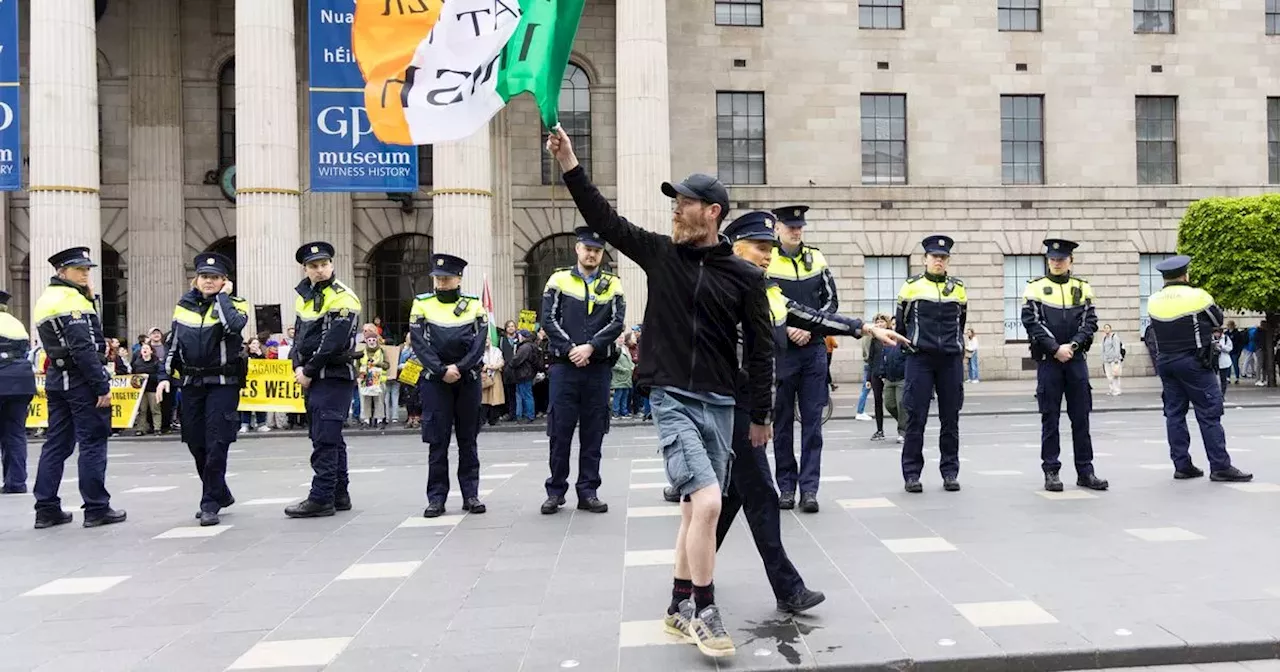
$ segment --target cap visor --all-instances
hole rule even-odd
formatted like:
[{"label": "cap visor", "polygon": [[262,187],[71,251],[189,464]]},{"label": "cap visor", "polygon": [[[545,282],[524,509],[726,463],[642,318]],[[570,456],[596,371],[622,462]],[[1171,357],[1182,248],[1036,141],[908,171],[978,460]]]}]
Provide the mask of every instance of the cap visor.
[{"label": "cap visor", "polygon": [[675,184],[668,182],[663,182],[661,189],[663,194],[668,197],[673,199],[680,195],[698,200],[703,200],[703,197],[682,184]]},{"label": "cap visor", "polygon": [[461,275],[440,269],[433,269],[429,274],[430,276],[435,277],[462,277]]}]

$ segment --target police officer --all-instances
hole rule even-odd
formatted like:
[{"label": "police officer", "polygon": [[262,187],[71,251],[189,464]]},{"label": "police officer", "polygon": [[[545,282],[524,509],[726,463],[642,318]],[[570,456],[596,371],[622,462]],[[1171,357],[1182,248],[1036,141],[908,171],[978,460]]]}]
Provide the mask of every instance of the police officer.
[{"label": "police officer", "polygon": [[430,519],[444,514],[449,490],[448,450],[451,434],[456,434],[458,446],[458,480],[463,499],[462,510],[481,515],[487,510],[478,495],[480,466],[477,447],[482,389],[480,371],[487,336],[488,318],[479,298],[461,293],[460,287],[466,261],[453,255],[433,254],[431,265],[435,292],[418,295],[413,302],[410,318],[411,347],[423,367],[418,387],[422,403],[422,440],[429,445],[427,495],[428,504],[423,515]]},{"label": "police officer", "polygon": [[[801,495],[801,510],[816,514],[823,442],[821,417],[828,400],[826,348],[822,338],[813,338],[812,332],[789,326],[786,330],[789,341],[785,356],[777,361],[778,383],[775,404],[775,425],[774,450],[781,509],[794,509],[797,479]],[[839,309],[834,279],[823,255],[817,248],[803,244],[802,235],[808,206],[794,205],[772,210],[777,219],[777,251],[767,270],[768,277],[778,283],[785,297],[813,309],[833,313]],[[799,399],[801,427],[801,454],[798,478],[793,443],[794,419],[797,395]]]},{"label": "police officer", "polygon": [[578,477],[575,487],[579,509],[597,513],[607,512],[609,507],[596,496],[601,483],[600,468],[602,440],[608,428],[611,370],[619,355],[616,340],[624,328],[625,304],[619,277],[601,270],[604,244],[598,235],[585,226],[574,229],[578,239],[575,248],[578,261],[575,267],[555,271],[547,282],[542,301],[541,317],[550,342],[548,434],[550,438],[550,475],[545,484],[547,498],[540,508],[543,514],[555,514],[565,502],[572,439],[575,425],[579,425],[579,446]]},{"label": "police officer", "polygon": [[239,394],[248,371],[242,331],[248,322],[248,303],[233,294],[233,283],[228,279],[233,265],[229,257],[206,251],[195,258],[196,277],[190,290],[179,299],[174,311],[164,364],[161,368],[156,393],[157,401],[170,391],[172,378],[178,377],[184,393],[180,407],[182,440],[187,444],[202,482],[202,496],[197,514],[201,526],[218,525],[220,509],[235,503],[225,481],[229,445],[237,439]]},{"label": "police officer", "polygon": [[1065,239],[1048,239],[1044,241],[1050,274],[1027,283],[1021,319],[1029,337],[1031,358],[1037,362],[1037,397],[1041,418],[1041,454],[1046,490],[1056,492],[1064,490],[1061,479],[1059,419],[1064,395],[1071,424],[1077,485],[1095,490],[1107,490],[1109,483],[1094,474],[1093,453],[1089,424],[1092,401],[1086,357],[1097,329],[1093,290],[1086,280],[1072,275],[1073,253],[1079,244]]},{"label": "police officer", "polygon": [[36,329],[49,357],[45,388],[49,410],[47,437],[40,456],[35,484],[35,528],[41,529],[72,522],[72,514],[62,511],[58,494],[65,463],[79,443],[78,484],[84,504],[84,528],[123,522],[126,518],[126,511],[110,509],[110,495],[105,486],[108,438],[111,430],[111,399],[110,378],[105,367],[107,345],[90,286],[90,269],[96,266],[89,257],[89,247],[77,247],[61,251],[48,259],[57,272],[35,305]]},{"label": "police officer", "polygon": [[941,474],[945,491],[959,491],[959,414],[963,402],[964,354],[963,335],[967,318],[967,294],[963,281],[947,273],[954,240],[946,235],[931,235],[923,241],[925,272],[907,279],[899,293],[895,329],[910,340],[905,370],[904,403],[908,415],[901,462],[905,491],[919,494],[923,489],[919,479],[924,466],[923,437],[933,395],[937,394],[941,429],[939,442]]},{"label": "police officer", "polygon": [[0,290],[0,461],[3,467],[3,485],[0,491],[6,494],[27,493],[27,447],[26,424],[31,400],[36,392],[34,374],[31,363],[27,360],[30,350],[30,338],[22,323],[9,312],[10,293]]},{"label": "police officer", "polygon": [[1188,273],[1191,257],[1175,256],[1158,264],[1156,268],[1164,277],[1164,287],[1148,299],[1148,311],[1157,347],[1157,371],[1162,383],[1163,408],[1175,479],[1201,478],[1205,473],[1193,464],[1189,451],[1190,437],[1185,417],[1189,405],[1194,408],[1210,467],[1210,477],[1212,481],[1245,482],[1252,480],[1252,475],[1232,466],[1226,446],[1226,437],[1220,421],[1223,411],[1223,401],[1212,344],[1211,332],[1223,324],[1223,314],[1210,294],[1189,284]]},{"label": "police officer", "polygon": [[314,474],[310,491],[306,499],[285,509],[286,515],[293,518],[332,516],[337,511],[351,510],[352,505],[348,487],[347,447],[341,433],[351,409],[355,383],[354,350],[360,322],[361,302],[352,290],[334,277],[333,258],[336,250],[329,242],[318,241],[301,245],[294,257],[304,267],[306,277],[296,288],[295,313],[295,341],[290,353],[296,381],[305,389],[309,434],[313,447],[311,462]]}]

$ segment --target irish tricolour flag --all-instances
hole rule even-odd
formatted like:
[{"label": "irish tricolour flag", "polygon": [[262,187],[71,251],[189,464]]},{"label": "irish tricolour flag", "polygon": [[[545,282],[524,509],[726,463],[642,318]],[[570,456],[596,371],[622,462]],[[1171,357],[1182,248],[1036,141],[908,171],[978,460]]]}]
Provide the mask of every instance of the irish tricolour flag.
[{"label": "irish tricolour flag", "polygon": [[544,124],[553,128],[558,122],[557,113],[561,83],[586,0],[357,0],[353,29],[353,50],[366,80],[365,101],[372,128],[378,139],[391,144],[420,145],[462,139],[474,134],[512,98],[527,91],[536,98]]}]

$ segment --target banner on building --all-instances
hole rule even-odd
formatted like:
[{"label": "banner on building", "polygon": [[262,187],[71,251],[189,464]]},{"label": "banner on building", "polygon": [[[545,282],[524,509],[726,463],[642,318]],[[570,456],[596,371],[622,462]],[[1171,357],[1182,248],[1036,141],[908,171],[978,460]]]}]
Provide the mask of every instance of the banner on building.
[{"label": "banner on building", "polygon": [[356,9],[355,0],[309,0],[309,103],[310,129],[309,133],[310,189],[316,192],[412,192],[418,189],[418,155],[416,147],[390,144],[380,141],[374,134],[365,108],[364,79],[355,60],[352,44],[352,26]]},{"label": "banner on building", "polygon": [[[111,378],[111,429],[128,429],[134,425],[139,410],[141,397],[144,392],[148,375],[118,375]],[[26,426],[30,428],[47,428],[49,419],[47,397],[45,390],[45,375],[36,375],[36,393],[30,404]],[[11,0],[0,0],[1,6]]]},{"label": "banner on building", "polygon": [[295,378],[290,360],[250,359],[248,363],[248,376],[245,384],[241,389],[238,410],[244,412],[269,412],[306,413],[303,389]]},{"label": "banner on building", "polygon": [[0,191],[13,191],[21,189],[21,142],[19,66],[19,29],[17,0],[0,0]]},{"label": "banner on building", "polygon": [[463,139],[475,133],[515,96],[527,92],[535,96],[545,126],[557,126],[560,88],[586,0],[448,0],[449,12],[440,12],[441,0],[397,0],[393,2],[359,2],[354,19],[352,43],[365,82],[364,99],[374,134],[385,142],[420,145]]}]

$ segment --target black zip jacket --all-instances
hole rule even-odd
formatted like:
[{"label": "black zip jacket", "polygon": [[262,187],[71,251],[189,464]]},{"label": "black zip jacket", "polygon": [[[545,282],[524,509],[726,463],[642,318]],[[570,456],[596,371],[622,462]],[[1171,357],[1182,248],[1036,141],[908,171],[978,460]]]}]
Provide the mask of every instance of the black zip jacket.
[{"label": "black zip jacket", "polygon": [[[657,385],[734,397],[738,405],[747,407],[753,423],[766,425],[771,421],[773,376],[773,338],[764,272],[733,255],[730,244],[722,238],[718,245],[700,248],[675,244],[670,237],[645,230],[621,218],[590,181],[581,166],[564,174],[564,181],[588,227],[646,271],[648,294],[637,379],[642,391]],[[737,345],[739,324],[743,334],[743,359],[749,382],[746,400],[734,389],[738,371]]]}]

